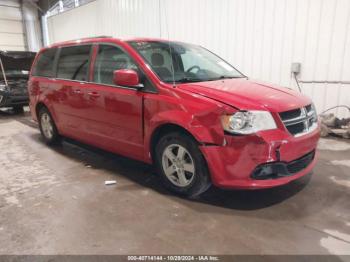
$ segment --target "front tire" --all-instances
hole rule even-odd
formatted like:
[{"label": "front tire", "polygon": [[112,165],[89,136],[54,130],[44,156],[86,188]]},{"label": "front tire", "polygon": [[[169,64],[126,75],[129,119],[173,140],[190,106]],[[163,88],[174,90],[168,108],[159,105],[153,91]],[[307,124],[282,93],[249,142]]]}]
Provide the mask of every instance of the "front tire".
[{"label": "front tire", "polygon": [[50,113],[46,107],[43,107],[39,112],[38,116],[39,122],[39,126],[41,134],[47,144],[51,145],[58,144],[61,140],[61,138],[59,134],[53,119]]},{"label": "front tire", "polygon": [[206,191],[211,185],[209,173],[205,159],[201,153],[195,140],[188,135],[176,132],[177,133],[170,133],[162,137],[156,145],[155,156],[156,165],[158,172],[161,176],[161,179],[165,187],[177,194],[189,197],[195,197]]}]

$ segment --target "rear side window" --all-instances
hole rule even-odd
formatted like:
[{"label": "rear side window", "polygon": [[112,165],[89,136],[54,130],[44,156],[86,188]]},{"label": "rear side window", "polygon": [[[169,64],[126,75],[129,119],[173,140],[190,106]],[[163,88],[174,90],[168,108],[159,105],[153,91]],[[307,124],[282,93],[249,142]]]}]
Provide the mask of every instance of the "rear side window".
[{"label": "rear side window", "polygon": [[91,45],[86,45],[82,46],[64,47],[61,50],[57,65],[57,78],[67,79],[71,80],[86,81],[88,80],[88,72],[90,56]]},{"label": "rear side window", "polygon": [[54,75],[54,61],[57,48],[53,48],[44,51],[40,53],[36,63],[33,69],[33,75],[38,76],[49,77],[53,77]]}]

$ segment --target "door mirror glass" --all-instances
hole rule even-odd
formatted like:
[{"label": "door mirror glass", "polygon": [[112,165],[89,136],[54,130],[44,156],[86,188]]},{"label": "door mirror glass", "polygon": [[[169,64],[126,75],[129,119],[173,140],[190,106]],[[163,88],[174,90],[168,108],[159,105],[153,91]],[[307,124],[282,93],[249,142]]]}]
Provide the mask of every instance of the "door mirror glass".
[{"label": "door mirror glass", "polygon": [[135,71],[131,69],[122,69],[118,70],[115,70],[113,73],[113,81],[115,85],[122,86],[133,87],[137,88],[141,88],[142,86],[140,83],[138,73]]}]

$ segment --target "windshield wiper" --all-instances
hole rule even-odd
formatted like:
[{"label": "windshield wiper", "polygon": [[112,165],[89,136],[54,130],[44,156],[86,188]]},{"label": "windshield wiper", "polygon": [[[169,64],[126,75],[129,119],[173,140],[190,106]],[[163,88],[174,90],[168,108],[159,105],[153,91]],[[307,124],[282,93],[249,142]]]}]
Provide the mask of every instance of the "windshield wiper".
[{"label": "windshield wiper", "polygon": [[[243,78],[245,78],[245,76],[244,76],[221,76],[217,78],[207,79],[192,78],[186,77],[178,79],[175,79],[175,82],[178,83],[183,83],[198,82],[215,81],[223,79]],[[171,83],[174,81],[169,80],[165,82]]]},{"label": "windshield wiper", "polygon": [[244,76],[225,76],[223,75],[217,78],[209,79],[206,81],[214,81],[224,79],[228,79],[243,78],[247,78]]},{"label": "windshield wiper", "polygon": [[221,76],[216,79],[226,79],[241,78],[245,78],[245,76]]},{"label": "windshield wiper", "polygon": [[175,79],[175,82],[181,83],[196,82],[201,82],[206,80],[195,78],[191,78],[185,77],[180,79]]}]

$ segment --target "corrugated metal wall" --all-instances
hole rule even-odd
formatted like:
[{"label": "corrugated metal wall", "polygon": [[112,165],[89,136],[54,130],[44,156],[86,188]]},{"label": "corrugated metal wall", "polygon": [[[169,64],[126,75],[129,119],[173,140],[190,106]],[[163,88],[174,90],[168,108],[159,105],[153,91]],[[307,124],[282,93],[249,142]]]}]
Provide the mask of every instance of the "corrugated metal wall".
[{"label": "corrugated metal wall", "polygon": [[39,18],[38,11],[35,6],[24,0],[23,5],[23,14],[25,30],[26,34],[27,46],[29,51],[38,51],[42,46],[42,38],[41,27]]},{"label": "corrugated metal wall", "polygon": [[24,30],[22,20],[22,16],[21,7],[19,1],[11,0],[0,0],[0,50],[19,50],[21,51],[26,49],[25,45]]},{"label": "corrugated metal wall", "polygon": [[[296,84],[291,76],[290,69],[292,62],[301,62],[301,73],[298,77],[303,80],[330,81],[350,81],[350,0],[176,0],[98,0],[91,3],[58,15],[48,18],[48,25],[50,42],[54,42],[88,36],[97,35],[112,35],[117,37],[128,36],[143,36],[169,38],[203,45],[226,59],[250,77],[290,87],[296,89]],[[305,83],[301,86],[304,93],[312,97],[319,111],[338,104],[350,105],[350,84]],[[349,116],[348,112],[344,109],[337,109],[339,116]]]},{"label": "corrugated metal wall", "polygon": [[32,51],[38,51],[41,47],[41,32],[39,19],[37,10],[34,6],[27,2],[24,2],[22,6],[19,0],[0,0],[0,50],[19,51],[27,50]]}]

